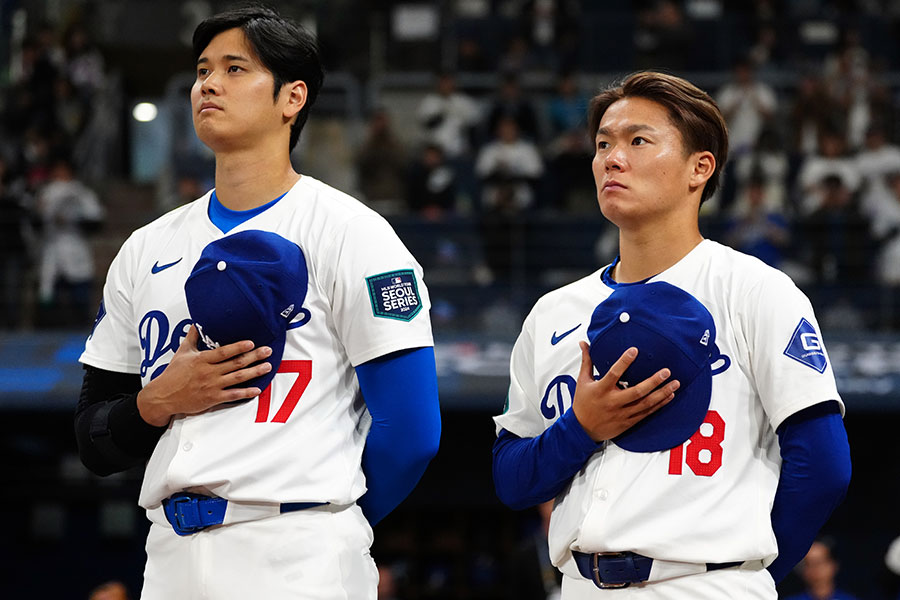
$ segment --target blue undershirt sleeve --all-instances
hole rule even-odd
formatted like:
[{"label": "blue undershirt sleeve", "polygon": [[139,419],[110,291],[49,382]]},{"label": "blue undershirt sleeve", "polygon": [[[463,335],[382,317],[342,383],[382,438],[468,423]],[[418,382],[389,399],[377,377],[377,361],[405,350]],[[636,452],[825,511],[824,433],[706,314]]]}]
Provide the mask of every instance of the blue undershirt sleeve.
[{"label": "blue undershirt sleeve", "polygon": [[436,370],[433,347],[425,347],[395,353],[369,361],[356,367],[356,371],[362,394],[372,418],[372,422],[362,457],[362,468],[366,477],[367,491],[357,502],[372,526],[383,518],[406,498],[418,482],[430,461],[437,454],[441,429]]},{"label": "blue undershirt sleeve", "polygon": [[789,417],[777,430],[781,451],[782,467],[771,516],[773,530],[778,544],[778,556],[768,569],[776,583],[782,580],[806,554],[819,531],[833,511],[844,499],[851,475],[851,464],[848,440],[837,402],[829,401],[812,406]]},{"label": "blue undershirt sleeve", "polygon": [[574,411],[570,409],[540,435],[530,438],[521,438],[502,428],[493,447],[493,474],[495,487],[498,498],[509,507],[518,510],[533,506],[551,499],[558,495],[589,458],[601,446],[590,438],[575,417]]}]

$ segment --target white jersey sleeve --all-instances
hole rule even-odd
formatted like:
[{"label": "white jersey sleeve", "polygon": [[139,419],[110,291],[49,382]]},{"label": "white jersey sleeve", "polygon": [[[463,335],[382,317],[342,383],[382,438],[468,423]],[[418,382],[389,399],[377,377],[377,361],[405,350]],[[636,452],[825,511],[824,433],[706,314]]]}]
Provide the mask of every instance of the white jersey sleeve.
[{"label": "white jersey sleeve", "polygon": [[745,337],[747,360],[760,400],[774,430],[789,416],[812,405],[829,400],[837,400],[843,413],[844,407],[837,390],[833,372],[810,301],[785,274],[769,269],[769,277],[760,282],[747,293],[743,313],[739,315],[740,326]]},{"label": "white jersey sleeve", "polygon": [[326,267],[323,285],[333,293],[333,313],[338,335],[353,366],[396,351],[411,348],[434,346],[429,318],[430,302],[424,282],[422,269],[385,220],[374,214],[364,214],[349,220],[335,240],[332,250],[324,253],[335,261]]},{"label": "white jersey sleeve", "polygon": [[539,395],[535,382],[534,355],[535,351],[534,336],[534,311],[526,318],[521,332],[513,348],[510,363],[510,386],[503,414],[495,417],[496,433],[504,429],[520,437],[534,437],[542,433],[546,427],[539,410]]},{"label": "white jersey sleeve", "polygon": [[131,236],[124,244],[111,264],[103,290],[103,295],[93,329],[85,345],[85,350],[80,359],[82,363],[110,371],[137,374],[140,370],[142,351],[134,328],[135,322],[132,300],[133,284],[132,275],[135,271],[133,266],[135,237]]}]

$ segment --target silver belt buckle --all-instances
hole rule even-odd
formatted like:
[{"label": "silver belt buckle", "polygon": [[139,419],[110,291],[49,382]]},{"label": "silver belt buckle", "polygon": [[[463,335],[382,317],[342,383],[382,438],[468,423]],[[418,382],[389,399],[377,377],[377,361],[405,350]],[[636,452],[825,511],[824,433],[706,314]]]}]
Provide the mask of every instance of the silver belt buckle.
[{"label": "silver belt buckle", "polygon": [[598,552],[593,554],[593,563],[592,567],[594,583],[601,589],[616,589],[627,588],[630,584],[630,582],[615,583],[605,583],[600,579],[599,570],[599,556],[605,556],[622,557],[627,554],[623,552]]}]

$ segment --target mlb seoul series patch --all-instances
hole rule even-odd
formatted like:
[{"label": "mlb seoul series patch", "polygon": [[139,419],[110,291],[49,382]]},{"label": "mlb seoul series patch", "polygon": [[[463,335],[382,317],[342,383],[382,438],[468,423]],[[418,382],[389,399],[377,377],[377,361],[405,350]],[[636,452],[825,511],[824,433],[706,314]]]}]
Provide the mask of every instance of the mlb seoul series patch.
[{"label": "mlb seoul series patch", "polygon": [[796,328],[787,347],[784,351],[785,355],[822,373],[824,372],[827,366],[827,360],[820,337],[811,323],[802,317]]},{"label": "mlb seoul series patch", "polygon": [[367,285],[374,315],[378,317],[409,321],[415,317],[421,309],[422,305],[413,270],[405,269],[372,276],[366,278]]}]

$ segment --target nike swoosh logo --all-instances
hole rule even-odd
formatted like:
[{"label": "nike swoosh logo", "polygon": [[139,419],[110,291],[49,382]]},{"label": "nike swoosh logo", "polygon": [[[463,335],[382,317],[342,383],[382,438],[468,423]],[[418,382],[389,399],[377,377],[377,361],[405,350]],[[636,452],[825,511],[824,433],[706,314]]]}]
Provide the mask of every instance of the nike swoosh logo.
[{"label": "nike swoosh logo", "polygon": [[579,324],[571,329],[561,334],[557,335],[555,330],[551,337],[551,345],[555,345],[559,343],[563,339],[570,334],[579,328],[581,324]]},{"label": "nike swoosh logo", "polygon": [[183,257],[171,263],[160,265],[159,266],[158,261],[152,266],[151,271],[152,274],[156,274],[177,264],[183,259]]}]

